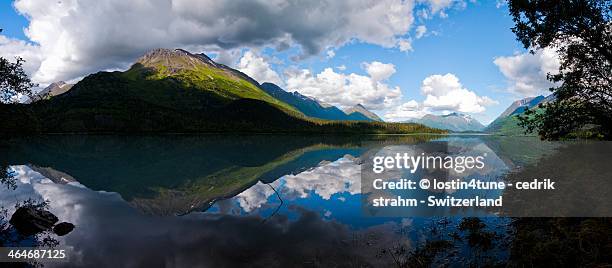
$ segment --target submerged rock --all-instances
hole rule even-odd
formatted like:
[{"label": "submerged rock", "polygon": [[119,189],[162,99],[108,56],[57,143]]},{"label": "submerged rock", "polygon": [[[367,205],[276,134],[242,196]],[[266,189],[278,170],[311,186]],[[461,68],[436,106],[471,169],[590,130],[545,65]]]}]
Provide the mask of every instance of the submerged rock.
[{"label": "submerged rock", "polygon": [[66,222],[61,222],[53,227],[53,231],[56,235],[61,236],[63,236],[71,232],[74,228],[75,227],[74,224]]},{"label": "submerged rock", "polygon": [[58,220],[56,216],[50,212],[45,210],[28,207],[19,207],[12,216],[9,222],[21,235],[28,236],[40,233],[51,229]]}]

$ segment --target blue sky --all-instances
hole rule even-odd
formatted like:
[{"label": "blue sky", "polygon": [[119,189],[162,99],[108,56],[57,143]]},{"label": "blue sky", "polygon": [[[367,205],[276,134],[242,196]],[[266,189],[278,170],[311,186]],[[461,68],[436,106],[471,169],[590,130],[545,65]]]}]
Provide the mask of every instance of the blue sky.
[{"label": "blue sky", "polygon": [[[289,91],[295,90],[341,107],[362,103],[386,118],[405,118],[397,115],[433,113],[442,114],[455,111],[467,113],[486,124],[498,116],[513,100],[542,93],[547,84],[544,77],[552,62],[546,55],[529,55],[510,30],[513,25],[506,6],[495,1],[451,1],[440,6],[440,1],[419,0],[414,4],[397,0],[387,0],[387,5],[402,7],[397,16],[384,21],[386,10],[373,8],[351,22],[355,25],[342,30],[343,22],[328,29],[315,28],[316,21],[303,23],[292,28],[282,25],[300,21],[279,17],[278,21],[250,16],[246,10],[226,15],[234,18],[243,16],[255,24],[243,31],[237,28],[235,36],[219,30],[225,36],[214,36],[215,29],[200,18],[211,15],[207,13],[189,13],[198,6],[195,2],[186,10],[181,9],[180,3],[190,0],[150,0],[170,4],[174,12],[167,18],[169,26],[166,33],[158,31],[133,37],[121,32],[121,20],[135,20],[127,27],[138,27],[142,21],[142,30],[149,30],[167,26],[148,21],[158,11],[161,17],[166,15],[163,7],[139,6],[104,5],[91,7],[71,1],[50,1],[22,0],[0,2],[0,27],[4,29],[0,37],[0,56],[21,56],[32,62],[27,71],[42,85],[62,79],[76,81],[91,72],[126,68],[136,57],[151,47],[166,46],[182,47],[194,52],[205,52],[221,61],[245,72],[260,81],[267,80],[278,83]],[[178,35],[174,29],[195,14],[199,15],[197,27]],[[112,13],[116,18],[108,25],[100,20],[115,9],[128,10],[126,17]],[[413,50],[401,51],[398,40],[408,40]],[[427,29],[422,37],[417,38],[416,28],[420,26]],[[278,27],[279,36],[264,32],[271,27]],[[100,18],[81,18],[91,12]],[[23,31],[29,26],[31,41]],[[340,8],[346,8],[356,2],[349,1]],[[330,67],[324,78],[316,77]],[[96,45],[95,41],[108,42],[104,45]],[[299,12],[290,8],[284,13]],[[454,98],[466,98],[454,103]],[[335,97],[334,90],[342,93]],[[406,18],[401,24],[394,22]],[[226,29],[238,27],[230,24]],[[155,39],[150,35],[161,34]],[[309,40],[309,33],[316,41]],[[333,50],[333,58],[327,54]],[[78,14],[69,12],[79,10]]]},{"label": "blue sky", "polygon": [[3,30],[2,34],[7,36],[24,40],[28,40],[24,33],[24,29],[28,26],[28,20],[23,16],[18,13],[13,7],[11,1],[2,1],[0,4],[0,26]]},{"label": "blue sky", "polygon": [[[500,103],[490,107],[484,115],[475,116],[484,122],[492,120],[498,115],[512,102],[521,97],[505,90],[507,86],[506,80],[493,61],[495,57],[504,56],[526,51],[518,41],[510,29],[514,25],[505,5],[498,8],[493,0],[480,3],[470,4],[467,8],[460,10],[450,10],[447,18],[437,18],[422,21],[429,31],[434,31],[438,34],[430,34],[413,42],[414,52],[403,52],[396,49],[387,49],[379,46],[357,42],[343,47],[335,52],[336,56],[329,60],[322,56],[314,58],[303,63],[304,67],[312,70],[317,73],[330,66],[347,65],[347,72],[365,73],[360,66],[362,62],[380,61],[394,64],[398,71],[390,79],[390,84],[399,85],[402,89],[405,100],[422,98],[420,88],[422,80],[429,75],[452,73],[459,77],[463,85],[479,94],[489,96]],[[283,60],[288,63],[287,58]]]}]

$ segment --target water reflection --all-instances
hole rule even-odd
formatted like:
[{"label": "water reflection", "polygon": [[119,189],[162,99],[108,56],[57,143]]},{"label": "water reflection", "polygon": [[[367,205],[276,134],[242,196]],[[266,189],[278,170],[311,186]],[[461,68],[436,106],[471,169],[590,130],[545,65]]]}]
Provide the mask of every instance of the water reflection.
[{"label": "water reflection", "polygon": [[[119,263],[129,266],[231,266],[242,264],[285,266],[332,266],[397,265],[398,261],[405,263],[421,248],[433,241],[452,240],[451,232],[461,238],[461,230],[457,229],[460,219],[422,218],[366,218],[361,216],[361,167],[364,155],[377,153],[382,150],[404,150],[411,145],[439,141],[447,142],[452,154],[489,154],[487,169],[462,174],[462,176],[489,176],[497,178],[507,171],[538,159],[555,148],[531,139],[513,141],[484,137],[420,137],[416,136],[352,137],[255,136],[251,137],[186,136],[136,137],[98,136],[48,136],[0,141],[3,152],[0,162],[11,166],[16,173],[16,189],[1,189],[0,195],[1,204],[10,204],[25,197],[52,201],[49,210],[62,219],[74,223],[78,228],[58,241],[73,250],[75,265],[109,266]],[[459,261],[473,251],[466,243],[451,248],[446,258],[431,259],[430,262]],[[508,222],[504,219],[488,218],[483,220],[496,235],[503,235]],[[502,246],[486,249],[494,258],[503,259],[505,254]],[[517,153],[517,144],[527,148]]]},{"label": "water reflection", "polygon": [[[486,181],[497,181],[505,174],[514,167],[514,162],[507,164],[479,138],[464,137],[460,138],[454,137],[452,138],[439,138],[423,143],[403,143],[399,142],[375,143],[364,142],[360,148],[364,149],[360,153],[352,155],[348,154],[332,162],[324,160],[314,167],[297,174],[283,176],[267,185],[262,182],[257,184],[228,200],[218,202],[208,211],[235,214],[244,214],[255,213],[267,215],[276,209],[279,204],[278,198],[296,203],[301,203],[321,209],[323,216],[342,215],[347,216],[343,210],[348,207],[352,209],[353,213],[358,210],[358,203],[361,194],[371,192],[370,185],[366,185],[362,189],[361,180],[362,172],[361,163],[367,154],[386,155],[393,155],[397,152],[412,152],[418,155],[421,152],[413,152],[414,149],[435,143],[444,144],[444,149],[441,153],[452,156],[457,155],[467,156],[488,155],[485,159],[485,169],[469,169],[461,173],[450,170],[449,178],[467,180],[474,178]],[[412,175],[405,171],[396,171],[396,177],[406,177]],[[351,220],[357,225],[364,220]],[[453,189],[439,194],[454,193]],[[420,177],[424,175],[416,173],[413,177]],[[274,189],[279,193],[280,197],[276,197]],[[424,195],[432,192],[423,191]],[[544,153],[539,150],[538,154]]]},{"label": "water reflection", "polygon": [[317,213],[298,206],[291,206],[290,210],[300,216],[290,221],[286,216],[280,215],[262,224],[261,218],[255,216],[239,217],[205,213],[194,213],[181,217],[165,217],[149,216],[138,213],[117,194],[90,190],[77,183],[61,185],[53,183],[25,167],[17,167],[18,192],[0,192],[4,204],[19,196],[26,196],[55,201],[50,210],[59,217],[71,220],[77,227],[73,233],[58,239],[60,244],[71,248],[73,265],[94,266],[114,266],[119,262],[126,266],[158,266],[162,264],[181,267],[206,266],[228,266],[258,263],[280,265],[300,265],[311,263],[318,265],[329,265],[342,262],[347,265],[382,264],[376,257],[376,253],[388,245],[397,243],[408,244],[407,238],[397,237],[394,230],[401,227],[391,224],[354,231],[347,225],[338,222],[323,220]]}]

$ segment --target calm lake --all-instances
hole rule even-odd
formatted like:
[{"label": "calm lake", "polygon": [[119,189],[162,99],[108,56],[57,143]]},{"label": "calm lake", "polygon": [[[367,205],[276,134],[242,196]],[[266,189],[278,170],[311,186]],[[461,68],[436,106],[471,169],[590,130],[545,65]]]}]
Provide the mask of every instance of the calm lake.
[{"label": "calm lake", "polygon": [[[384,266],[416,261],[431,264],[448,264],[461,266],[474,262],[503,262],[508,256],[508,245],[512,239],[511,219],[486,213],[480,218],[491,241],[471,241],[465,228],[459,228],[464,217],[369,217],[362,214],[361,167],[364,155],[409,146],[442,143],[453,152],[468,155],[487,153],[486,168],[473,175],[492,180],[502,180],[507,174],[533,164],[557,152],[558,144],[527,137],[457,136],[366,136],[352,137],[204,135],[198,136],[112,136],[50,135],[38,137],[6,139],[0,143],[0,163],[13,171],[12,181],[0,186],[0,203],[5,209],[5,223],[15,209],[15,204],[29,200],[48,200],[48,209],[62,221],[73,223],[76,228],[66,236],[53,236],[58,247],[68,249],[71,265],[110,266],[132,266],[229,267],[237,265],[268,266]],[[34,245],[43,236],[6,243],[16,246]],[[69,263],[55,262],[45,266],[63,266]],[[431,243],[436,241],[451,241],[447,244]]]}]

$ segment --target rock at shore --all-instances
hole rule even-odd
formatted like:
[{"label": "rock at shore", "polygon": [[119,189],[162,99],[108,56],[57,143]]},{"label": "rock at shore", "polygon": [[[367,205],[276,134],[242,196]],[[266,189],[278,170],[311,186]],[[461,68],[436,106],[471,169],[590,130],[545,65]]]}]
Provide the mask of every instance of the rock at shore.
[{"label": "rock at shore", "polygon": [[55,215],[48,211],[29,207],[19,207],[12,216],[9,222],[21,235],[28,236],[37,234],[46,231],[50,230],[58,220],[58,219]]}]

